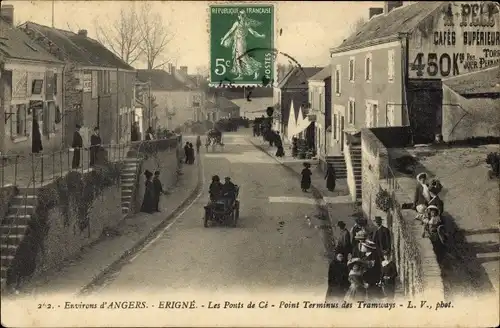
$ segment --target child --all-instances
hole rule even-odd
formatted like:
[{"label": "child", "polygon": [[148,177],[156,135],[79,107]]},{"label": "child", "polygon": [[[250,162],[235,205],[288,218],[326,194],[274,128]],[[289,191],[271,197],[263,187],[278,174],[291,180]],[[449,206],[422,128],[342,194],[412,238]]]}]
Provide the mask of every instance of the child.
[{"label": "child", "polygon": [[159,178],[160,176],[160,171],[155,171],[154,176],[153,182],[154,190],[154,202],[155,208],[154,208],[156,212],[161,212],[159,208],[159,205],[160,195],[165,193],[163,189],[162,184]]},{"label": "child", "polygon": [[423,220],[424,226],[424,230],[422,236],[425,237],[426,233],[428,233],[430,238],[432,239],[436,239],[438,226],[442,223],[440,215],[440,211],[437,206],[433,205],[428,205],[427,210],[429,213],[429,217],[424,219]]}]

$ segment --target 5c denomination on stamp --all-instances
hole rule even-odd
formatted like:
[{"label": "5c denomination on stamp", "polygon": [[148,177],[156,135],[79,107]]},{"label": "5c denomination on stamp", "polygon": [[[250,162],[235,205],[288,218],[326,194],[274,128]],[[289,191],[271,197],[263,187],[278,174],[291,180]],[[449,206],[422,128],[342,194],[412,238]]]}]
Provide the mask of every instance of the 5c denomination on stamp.
[{"label": "5c denomination on stamp", "polygon": [[[218,86],[226,81],[230,81],[232,86],[251,86],[262,85],[262,79],[274,80],[275,57],[272,50],[274,46],[274,6],[267,4],[258,5],[254,4],[244,5],[210,5],[210,85]],[[270,50],[256,51],[248,51],[257,48]]]}]

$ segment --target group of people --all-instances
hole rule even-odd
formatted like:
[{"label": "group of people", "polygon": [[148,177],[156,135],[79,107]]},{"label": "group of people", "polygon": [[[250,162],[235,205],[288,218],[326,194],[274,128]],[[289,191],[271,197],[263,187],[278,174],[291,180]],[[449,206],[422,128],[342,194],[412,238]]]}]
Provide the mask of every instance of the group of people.
[{"label": "group of people", "polygon": [[[185,147],[184,145],[185,160],[185,164],[194,164],[195,158],[195,153],[193,145],[191,142],[186,142]],[[198,154],[199,152],[199,147],[197,143]]]},{"label": "group of people", "polygon": [[[311,167],[310,163],[304,162],[303,164],[304,168],[301,172],[301,190],[306,193],[311,187],[311,180],[312,174]],[[324,178],[326,181],[326,186],[329,191],[332,192],[335,190],[336,184],[336,174],[334,166],[330,163],[328,163]]]},{"label": "group of people", "polygon": [[413,207],[417,214],[415,219],[422,222],[423,228],[422,238],[423,237],[429,236],[438,257],[441,255],[443,248],[438,233],[438,228],[444,223],[441,216],[444,210],[444,204],[438,195],[442,189],[442,185],[438,179],[432,179],[429,184],[427,173],[421,173],[416,176],[417,184],[415,191],[413,203]]},{"label": "group of people", "polygon": [[375,217],[376,229],[370,233],[367,227],[367,219],[358,216],[350,232],[343,221],[336,223],[341,231],[335,246],[334,256],[329,266],[328,279],[327,301],[332,301],[343,299],[347,301],[393,299],[396,287],[396,279],[398,275],[397,268],[391,257],[391,237],[389,229],[383,225],[381,217]]},{"label": "group of people", "polygon": [[160,196],[163,194],[168,194],[163,190],[163,186],[160,180],[160,171],[155,171],[153,178],[153,173],[148,170],[144,172],[146,178],[145,187],[145,191],[143,201],[141,207],[141,212],[152,214],[155,212],[161,212],[159,206]]},{"label": "group of people", "polygon": [[231,202],[235,200],[236,196],[236,192],[237,186],[232,182],[230,177],[225,177],[225,182],[222,184],[218,175],[214,175],[212,178],[212,181],[209,187],[209,191],[210,201],[213,202],[220,200],[224,200],[227,206]]}]

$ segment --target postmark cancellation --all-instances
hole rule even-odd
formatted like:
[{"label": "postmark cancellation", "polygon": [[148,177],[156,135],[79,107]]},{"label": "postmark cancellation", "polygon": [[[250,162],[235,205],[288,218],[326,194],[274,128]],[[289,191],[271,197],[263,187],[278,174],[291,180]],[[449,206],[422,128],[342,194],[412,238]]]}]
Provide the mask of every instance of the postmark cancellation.
[{"label": "postmark cancellation", "polygon": [[275,80],[275,55],[274,51],[275,41],[275,9],[273,4],[260,4],[248,3],[243,5],[225,4],[210,5],[209,11],[210,23],[210,86],[223,87],[263,86],[262,80],[270,81]]}]

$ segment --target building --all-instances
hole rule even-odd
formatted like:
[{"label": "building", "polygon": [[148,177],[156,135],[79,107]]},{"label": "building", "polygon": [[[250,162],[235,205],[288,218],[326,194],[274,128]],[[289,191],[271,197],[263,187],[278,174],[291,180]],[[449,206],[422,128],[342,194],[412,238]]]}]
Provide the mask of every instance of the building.
[{"label": "building", "polygon": [[174,73],[176,68],[170,65],[171,73],[161,69],[149,70],[137,70],[137,79],[142,82],[146,82],[150,83],[151,93],[158,107],[156,108],[157,128],[165,128],[171,130],[181,127],[188,122],[205,120],[203,116],[205,100],[206,99],[205,92],[192,81],[185,83],[178,79],[179,73]]},{"label": "building", "polygon": [[326,161],[326,157],[331,153],[331,90],[331,66],[327,66],[308,80],[310,111],[309,119],[315,122],[316,152],[320,160]]},{"label": "building", "polygon": [[[339,46],[330,50],[331,56],[332,78],[333,130],[332,139],[333,151],[343,153],[348,167],[348,175],[360,182],[361,163],[353,163],[348,156],[360,157],[361,150],[355,147],[346,152],[346,139],[351,139],[350,135],[359,133],[362,127],[410,126],[413,143],[431,143],[437,135],[442,135],[445,140],[451,140],[451,136],[442,128],[451,124],[463,124],[458,121],[451,123],[443,121],[445,106],[459,111],[461,104],[444,102],[457,101],[458,98],[443,100],[443,80],[500,65],[499,5],[491,1],[479,2],[427,2],[419,1],[405,5],[401,2],[387,2],[382,14],[377,14],[378,10],[370,10],[372,17],[357,33],[349,37]],[[461,134],[463,138],[472,137],[475,130],[469,129],[468,135]],[[354,193],[354,181],[351,193],[360,195],[359,189]],[[484,126],[485,121],[474,124]],[[477,12],[484,13],[478,17]],[[360,167],[351,168],[355,164]]]},{"label": "building", "polygon": [[[273,98],[276,105],[274,124],[274,128],[279,131],[283,137],[290,140],[292,136],[288,136],[287,131],[288,120],[292,103],[293,101],[293,107],[296,111],[295,115],[296,119],[300,109],[302,108],[303,113],[309,109],[308,88],[308,79],[310,78],[322,70],[322,67],[294,67],[284,78],[274,90]],[[315,124],[311,124],[307,129],[306,133],[310,146],[314,148],[314,134]]]},{"label": "building", "polygon": [[70,146],[73,132],[76,124],[82,125],[82,133],[84,137],[84,143],[89,142],[90,132],[96,126],[100,126],[100,133],[104,144],[116,143],[130,140],[131,124],[134,118],[133,110],[135,106],[134,95],[135,70],[94,39],[88,38],[86,30],[81,30],[77,33],[45,26],[31,22],[25,22],[20,27],[32,41],[37,43],[60,60],[65,62],[62,78],[62,118],[65,138],[64,142],[66,146]]},{"label": "building", "polygon": [[51,150],[60,149],[62,140],[62,126],[61,122],[62,96],[61,79],[64,63],[35,43],[20,30],[13,26],[14,16],[14,9],[12,5],[3,5],[1,9],[0,28],[0,52],[3,58],[3,65],[0,83],[1,104],[0,109],[0,153],[30,153],[32,149],[33,120],[37,119],[42,137],[42,145],[45,150]]}]

